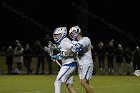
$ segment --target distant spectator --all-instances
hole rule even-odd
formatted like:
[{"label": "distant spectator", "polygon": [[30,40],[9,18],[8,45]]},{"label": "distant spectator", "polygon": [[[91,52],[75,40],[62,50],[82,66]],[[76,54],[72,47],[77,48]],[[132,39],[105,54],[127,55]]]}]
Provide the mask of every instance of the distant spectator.
[{"label": "distant spectator", "polygon": [[133,64],[134,70],[140,70],[140,51],[139,46],[137,46],[133,54],[133,58],[134,56],[133,60]]},{"label": "distant spectator", "polygon": [[24,57],[23,55],[24,63],[24,64],[27,69],[27,74],[31,74],[32,72],[31,66],[32,58],[32,51],[28,43],[27,45],[26,43],[25,48],[23,52]]},{"label": "distant spectator", "polygon": [[42,67],[41,71],[41,74],[44,74],[44,70],[45,60],[46,53],[43,48],[39,40],[38,39],[35,43],[36,50],[37,56],[37,61],[36,74],[39,74],[40,66],[42,66],[41,69]]},{"label": "distant spectator", "polygon": [[95,50],[93,45],[91,45],[91,48],[93,60],[94,63],[96,60],[95,56],[96,54],[96,50]]},{"label": "distant spectator", "polygon": [[15,40],[14,44],[15,46],[15,47],[19,44],[20,44],[19,40]]},{"label": "distant spectator", "polygon": [[[52,62],[54,61],[52,61],[50,56],[47,52],[46,55],[48,66],[48,71],[49,69],[48,74],[52,74]],[[50,37],[47,33],[44,38],[44,42],[45,46],[50,47],[51,47],[51,44],[48,43],[52,40],[51,39]],[[52,51],[53,51],[53,50],[52,49]]]},{"label": "distant spectator", "polygon": [[17,63],[17,68],[18,72],[16,72],[20,74],[22,69],[23,57],[23,50],[24,50],[21,44],[17,44],[17,45],[14,51],[15,62]]},{"label": "distant spectator", "polygon": [[103,71],[104,73],[105,69],[105,50],[104,43],[103,42],[99,42],[99,44],[97,48],[97,52],[99,65],[100,71]]},{"label": "distant spectator", "polygon": [[11,74],[12,72],[13,59],[13,51],[12,46],[8,46],[7,50],[6,51],[6,64],[8,68],[8,74]]},{"label": "distant spectator", "polygon": [[116,51],[115,50],[116,60],[117,66],[119,75],[122,75],[123,67],[123,49],[121,45],[122,44],[118,44]]},{"label": "distant spectator", "polygon": [[114,39],[112,39],[109,43],[108,47],[107,48],[107,54],[108,66],[109,72],[111,75],[114,71],[113,61],[114,59],[114,52],[115,48],[114,50],[114,46],[113,42],[114,44]]},{"label": "distant spectator", "polygon": [[[92,54],[93,64],[95,64],[96,59],[95,55],[96,57],[96,52],[92,44],[91,46],[91,50]],[[96,73],[96,69],[94,67],[93,69],[93,75],[97,74]]]},{"label": "distant spectator", "polygon": [[126,75],[131,75],[131,68],[132,56],[132,52],[129,47],[126,47],[124,51],[125,63],[126,61],[127,67],[126,71],[127,71]]}]

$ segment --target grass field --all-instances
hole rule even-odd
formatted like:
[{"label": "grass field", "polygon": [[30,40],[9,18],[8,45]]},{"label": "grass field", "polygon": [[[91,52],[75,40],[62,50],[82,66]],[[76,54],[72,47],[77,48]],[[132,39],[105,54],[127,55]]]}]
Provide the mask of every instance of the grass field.
[{"label": "grass field", "polygon": [[[0,55],[0,93],[54,93],[54,83],[58,70],[59,70],[57,64],[55,63],[53,63],[53,74],[51,75],[43,74],[45,75],[33,75],[35,74],[29,75],[24,74],[18,75],[7,75],[7,67],[5,63],[5,57],[1,57]],[[100,75],[97,62],[95,62],[96,75],[93,75],[93,76],[90,82],[94,90],[94,93],[140,93],[140,77],[134,76],[135,75],[127,76],[125,75],[119,76],[116,74],[115,74],[111,76],[107,73],[103,74],[105,75]],[[86,93],[80,84],[78,75],[75,75],[74,79],[75,79],[74,85],[75,85],[77,93]],[[36,58],[33,58],[32,66],[31,68],[33,69],[33,73],[35,73],[36,67]],[[68,91],[65,85],[63,83],[62,88],[62,93],[68,93]],[[48,73],[47,61],[45,64],[45,72]],[[23,65],[23,72],[26,73],[26,69]],[[13,66],[14,68],[16,67],[16,63],[14,62]],[[116,65],[114,63],[115,69],[115,73],[117,73],[116,69]],[[126,65],[124,68],[124,72],[125,74]]]},{"label": "grass field", "polygon": [[[54,80],[55,82],[56,75],[0,75],[0,93],[54,93]],[[93,87],[94,91],[94,93],[140,93],[140,77],[134,76],[99,76],[93,75],[93,76],[90,82],[92,87]],[[76,88],[77,93],[85,93],[84,89],[81,86],[79,82],[79,78],[76,74],[75,76],[75,80],[74,84]],[[68,93],[67,89],[63,83],[62,88],[62,93]]]}]

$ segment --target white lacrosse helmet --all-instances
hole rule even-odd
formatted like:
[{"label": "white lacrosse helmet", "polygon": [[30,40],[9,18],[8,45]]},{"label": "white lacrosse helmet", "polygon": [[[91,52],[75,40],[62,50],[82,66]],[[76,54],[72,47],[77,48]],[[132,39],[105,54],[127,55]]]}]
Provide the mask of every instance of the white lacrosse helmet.
[{"label": "white lacrosse helmet", "polygon": [[58,27],[58,29],[57,27],[53,33],[53,38],[56,43],[60,42],[62,39],[66,37],[67,33],[67,28],[65,27]]},{"label": "white lacrosse helmet", "polygon": [[69,35],[71,39],[75,40],[78,35],[80,34],[81,30],[79,27],[80,26],[74,26],[72,27],[71,27],[69,31]]}]

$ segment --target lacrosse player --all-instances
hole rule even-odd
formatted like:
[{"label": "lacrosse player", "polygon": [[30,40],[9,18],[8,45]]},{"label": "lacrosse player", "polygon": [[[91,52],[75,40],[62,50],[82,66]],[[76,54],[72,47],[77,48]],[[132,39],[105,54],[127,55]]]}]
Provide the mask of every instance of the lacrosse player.
[{"label": "lacrosse player", "polygon": [[54,55],[53,54],[52,59],[60,59],[62,61],[62,65],[59,72],[58,73],[57,77],[54,84],[55,88],[55,93],[61,93],[61,84],[64,83],[65,83],[70,93],[76,93],[75,89],[73,85],[73,78],[72,73],[75,71],[77,64],[74,60],[74,55],[73,55],[71,50],[69,49],[74,45],[70,42],[72,41],[66,37],[67,33],[67,31],[66,27],[58,27],[58,29],[57,27],[53,33],[53,38],[56,44],[57,44],[57,48],[59,49],[60,53],[56,55]]},{"label": "lacrosse player", "polygon": [[93,63],[91,51],[91,42],[89,38],[87,37],[82,37],[81,29],[77,26],[73,26],[75,27],[71,27],[69,31],[69,34],[70,38],[74,41],[72,41],[75,46],[75,47],[70,48],[72,49],[72,51],[76,50],[78,53],[78,73],[80,78],[80,82],[81,84],[84,88],[86,92],[87,93],[93,93],[92,87],[89,84],[89,80],[91,79],[93,71]]}]

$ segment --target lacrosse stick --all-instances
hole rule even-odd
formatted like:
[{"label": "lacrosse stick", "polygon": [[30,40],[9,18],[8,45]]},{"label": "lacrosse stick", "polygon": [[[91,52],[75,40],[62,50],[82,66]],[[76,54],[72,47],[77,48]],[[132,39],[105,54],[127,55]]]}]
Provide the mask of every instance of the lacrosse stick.
[{"label": "lacrosse stick", "polygon": [[[53,56],[53,49],[57,48],[56,47],[55,44],[54,44],[50,41],[49,40],[48,47],[44,46],[44,48],[43,49],[50,55],[48,56]],[[61,68],[62,65],[57,61],[59,60],[53,59],[52,60],[57,63]]]}]

